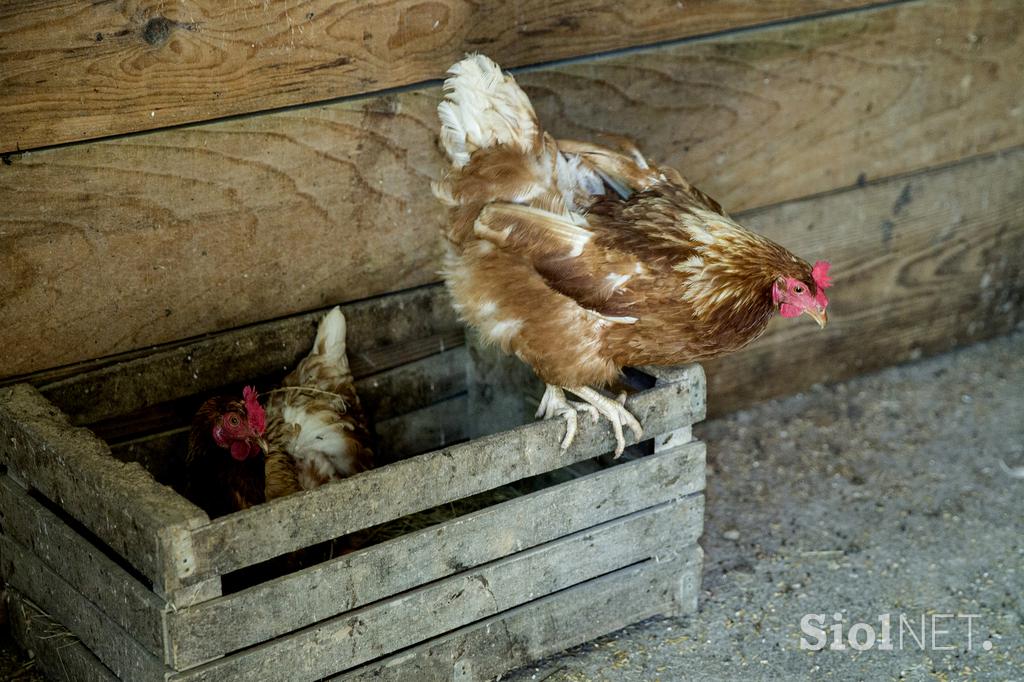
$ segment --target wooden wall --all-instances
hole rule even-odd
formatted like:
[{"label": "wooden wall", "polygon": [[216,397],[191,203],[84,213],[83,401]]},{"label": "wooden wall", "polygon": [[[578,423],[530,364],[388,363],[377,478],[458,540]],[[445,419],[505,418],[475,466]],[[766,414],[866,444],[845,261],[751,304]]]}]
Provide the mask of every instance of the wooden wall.
[{"label": "wooden wall", "polygon": [[669,162],[750,224],[809,259],[830,258],[835,276],[832,322],[823,334],[809,324],[779,323],[752,349],[709,366],[712,408],[727,409],[1009,331],[1024,317],[1024,18],[1018,0],[919,0],[908,2],[833,0],[550,1],[264,0],[225,6],[212,0],[95,2],[42,0],[0,7],[0,377],[8,380],[79,363],[437,281],[441,209],[430,195],[428,181],[440,172],[435,110],[444,69],[466,51],[481,50],[510,66],[530,66],[518,76],[553,133],[583,138],[607,131],[633,136],[650,157]]}]

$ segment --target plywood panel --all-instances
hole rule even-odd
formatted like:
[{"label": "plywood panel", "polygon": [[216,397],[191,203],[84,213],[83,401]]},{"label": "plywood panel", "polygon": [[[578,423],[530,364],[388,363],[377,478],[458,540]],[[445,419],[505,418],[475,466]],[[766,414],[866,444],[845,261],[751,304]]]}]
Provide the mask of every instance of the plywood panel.
[{"label": "plywood panel", "polygon": [[0,153],[373,91],[441,77],[447,67],[468,51],[483,50],[511,66],[542,62],[811,14],[881,4],[880,0],[714,0],[613,2],[609,0],[432,0],[277,0],[224,3],[214,0],[100,2],[43,0],[30,3],[4,3],[0,16]]},{"label": "plywood panel", "polygon": [[[442,171],[435,143],[437,90],[429,89],[17,156],[0,171],[0,303],[0,376],[17,375],[436,281],[441,247],[437,229],[445,217],[427,186]],[[784,25],[524,74],[521,80],[535,98],[541,118],[557,134],[589,138],[603,131],[632,134],[653,158],[672,162],[734,212],[1024,144],[1024,15],[1012,0],[935,0]],[[834,242],[854,238],[831,222],[827,233]],[[804,256],[821,255],[790,244]]]}]

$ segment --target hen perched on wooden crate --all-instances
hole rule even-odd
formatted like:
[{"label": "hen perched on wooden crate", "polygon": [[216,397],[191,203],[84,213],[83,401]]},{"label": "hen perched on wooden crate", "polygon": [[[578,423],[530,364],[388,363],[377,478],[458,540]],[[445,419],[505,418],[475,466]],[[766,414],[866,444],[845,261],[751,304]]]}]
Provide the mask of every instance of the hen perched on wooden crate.
[{"label": "hen perched on wooden crate", "polygon": [[340,308],[334,308],[321,321],[312,350],[284,380],[282,386],[268,392],[265,409],[252,386],[244,388],[242,400],[221,396],[208,399],[195,415],[190,433],[187,460],[187,492],[192,501],[216,517],[301,490],[306,490],[371,468],[373,456],[366,422],[350,371],[346,351],[346,322]]},{"label": "hen perched on wooden crate", "polygon": [[[622,152],[592,144],[555,139],[541,128],[527,95],[486,56],[472,55],[452,66],[439,109],[441,141],[452,165],[445,178],[434,184],[434,195],[451,208],[445,278],[458,312],[487,339],[531,365],[547,386],[537,416],[561,416],[568,422],[562,448],[574,440],[578,409],[610,419],[620,455],[624,447],[623,425],[641,437],[641,423],[619,402],[594,389],[615,379],[624,366],[683,364],[737,350],[761,335],[774,313],[793,318],[805,313],[825,326],[829,263],[811,265],[772,241],[743,228],[726,215],[719,204],[685,180],[675,169],[652,165],[629,143]],[[566,400],[564,390],[587,401],[579,405]]]}]

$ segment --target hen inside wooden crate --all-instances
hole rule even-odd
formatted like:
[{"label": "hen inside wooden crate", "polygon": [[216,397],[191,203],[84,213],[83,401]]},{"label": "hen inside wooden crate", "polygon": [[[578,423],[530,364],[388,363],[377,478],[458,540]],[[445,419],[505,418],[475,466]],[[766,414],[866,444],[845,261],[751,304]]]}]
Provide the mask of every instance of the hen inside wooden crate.
[{"label": "hen inside wooden crate", "polygon": [[[644,371],[624,406],[643,423],[647,440],[613,463],[606,458],[617,442],[607,422],[581,418],[575,440],[563,449],[564,420],[535,421],[521,381],[502,372],[503,360],[468,344],[441,287],[427,287],[345,305],[350,365],[377,437],[377,468],[213,519],[158,482],[181,486],[182,463],[192,413],[207,396],[275,386],[310,350],[323,310],[107,361],[67,377],[56,371],[34,383],[0,389],[0,454],[11,475],[0,478],[0,507],[6,518],[1,537],[0,572],[18,604],[32,602],[79,637],[100,667],[123,679],[251,679],[270,670],[282,678],[315,680],[344,671],[345,679],[373,679],[387,671],[398,679],[450,679],[453,666],[473,665],[472,679],[483,679],[653,615],[695,610],[702,557],[697,542],[703,527],[704,449],[689,431],[705,414],[705,379],[700,367]],[[490,635],[497,626],[519,644],[503,646]],[[511,418],[528,424],[490,433]]]},{"label": "hen inside wooden crate", "polygon": [[[543,386],[522,363],[478,342],[456,319],[443,286],[430,286],[341,306],[347,326],[347,356],[372,435],[375,468],[423,453],[532,422]],[[281,381],[311,350],[324,310],[116,359],[71,377],[49,376],[39,386],[41,393],[68,414],[75,424],[88,427],[109,444],[114,457],[140,463],[159,481],[182,493],[194,492],[189,477],[198,473],[185,465],[190,426],[197,409],[211,396],[242,396],[244,386],[254,385],[266,401],[267,391],[280,390]],[[223,575],[222,589],[225,594],[364,548],[651,454],[655,448],[653,439],[633,445],[620,460],[605,454],[423,510]],[[628,393],[654,387],[654,376],[630,369],[617,389]],[[191,493],[189,497],[214,518],[221,513]],[[231,479],[214,483],[230,487]],[[522,454],[508,451],[510,460]],[[677,433],[681,443],[690,438]]]}]

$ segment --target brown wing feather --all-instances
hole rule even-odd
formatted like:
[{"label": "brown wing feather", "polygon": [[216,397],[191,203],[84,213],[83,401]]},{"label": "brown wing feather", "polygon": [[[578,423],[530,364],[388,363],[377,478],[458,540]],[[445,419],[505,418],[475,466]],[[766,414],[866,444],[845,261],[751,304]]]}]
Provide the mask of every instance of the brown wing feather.
[{"label": "brown wing feather", "polygon": [[686,192],[663,182],[623,200],[617,197],[603,197],[592,208],[586,225],[578,225],[569,218],[535,208],[512,204],[492,204],[482,209],[474,227],[476,234],[506,251],[515,253],[526,259],[553,290],[571,298],[584,308],[609,317],[633,316],[643,311],[654,293],[657,301],[679,296],[687,278],[674,267],[694,255],[699,244],[686,229],[687,217],[694,218],[686,207],[693,204]]},{"label": "brown wing feather", "polygon": [[271,450],[266,454],[264,465],[265,469],[265,496],[267,501],[302,491],[302,487],[299,482],[294,460],[285,452],[280,449],[280,439],[272,434],[268,441]]},{"label": "brown wing feather", "polygon": [[724,215],[724,211],[719,203],[690,183],[675,169],[667,166],[655,166],[648,163],[633,143],[622,137],[620,144],[625,147],[626,154],[600,145],[569,140],[557,140],[557,146],[562,153],[579,156],[584,164],[595,171],[634,192],[643,192],[667,185],[672,189],[683,193],[689,201],[702,208]]}]

